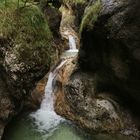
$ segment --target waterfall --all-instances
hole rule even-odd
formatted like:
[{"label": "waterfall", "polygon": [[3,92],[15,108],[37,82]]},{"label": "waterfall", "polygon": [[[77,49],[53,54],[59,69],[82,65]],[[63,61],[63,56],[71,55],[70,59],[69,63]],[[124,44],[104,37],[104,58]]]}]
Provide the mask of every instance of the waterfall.
[{"label": "waterfall", "polygon": [[64,120],[64,119],[56,114],[54,110],[53,93],[53,88],[52,84],[53,80],[57,74],[58,70],[63,66],[66,61],[67,60],[63,60],[56,68],[53,72],[50,72],[48,79],[48,81],[45,88],[45,94],[44,99],[43,99],[41,104],[40,109],[38,109],[34,114],[33,112],[30,116],[35,119],[35,124],[38,128],[39,131],[51,131],[51,130],[53,131],[60,122]]},{"label": "waterfall", "polygon": [[[64,119],[55,113],[54,108],[54,104],[53,99],[54,95],[53,90],[53,81],[57,74],[60,68],[65,64],[67,60],[65,56],[65,59],[61,61],[61,63],[49,74],[48,81],[45,88],[45,94],[44,99],[43,99],[41,104],[40,109],[39,109],[35,112],[30,114],[31,118],[33,118],[36,126],[37,126],[37,130],[41,132],[53,132],[56,128],[59,123],[63,121],[64,121]],[[74,53],[72,57],[74,57],[78,51],[76,48],[76,45],[75,40],[73,36],[70,35],[68,36],[69,40],[69,48],[70,48],[68,53]],[[67,54],[69,55],[71,54]]]},{"label": "waterfall", "polygon": [[78,50],[76,47],[76,43],[75,39],[72,35],[68,35],[69,46],[69,50],[65,51],[68,52],[76,52],[77,54]]},{"label": "waterfall", "polygon": [[71,35],[68,36],[69,42],[69,46],[70,50],[75,50],[76,48],[76,43],[74,37]]}]

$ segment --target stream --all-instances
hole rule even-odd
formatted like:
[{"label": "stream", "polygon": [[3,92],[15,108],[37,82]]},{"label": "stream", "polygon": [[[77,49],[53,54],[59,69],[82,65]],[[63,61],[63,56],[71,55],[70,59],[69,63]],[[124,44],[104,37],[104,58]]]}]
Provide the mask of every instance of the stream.
[{"label": "stream", "polygon": [[34,123],[34,120],[28,115],[24,116],[20,116],[11,122],[6,129],[2,140],[133,140],[129,138],[124,136],[117,135],[99,135],[91,136],[87,134],[81,130],[71,123],[69,122],[62,122],[58,125],[56,126],[54,131],[53,132],[49,131],[44,132],[38,129]]},{"label": "stream", "polygon": [[21,117],[15,120],[10,124],[9,123],[8,129],[7,129],[3,138],[3,140],[85,140],[83,135],[82,134],[75,126],[68,122],[63,122],[56,126],[54,131],[43,131],[38,129],[34,123],[34,120],[30,118],[32,117],[26,116],[23,117]]},{"label": "stream", "polygon": [[[78,128],[73,124],[55,113],[53,104],[53,96],[54,98],[53,91],[53,81],[59,70],[62,66],[66,63],[67,59],[62,60],[53,71],[50,72],[45,90],[45,94],[40,107],[37,111],[24,116],[21,116],[12,121],[5,130],[5,132],[2,140],[130,140],[128,137],[120,136],[99,135],[91,136],[87,134]],[[77,53],[78,51],[76,48],[76,44],[74,38],[71,36],[69,36],[69,48],[71,48],[62,54],[62,58],[70,57],[74,57]]]}]

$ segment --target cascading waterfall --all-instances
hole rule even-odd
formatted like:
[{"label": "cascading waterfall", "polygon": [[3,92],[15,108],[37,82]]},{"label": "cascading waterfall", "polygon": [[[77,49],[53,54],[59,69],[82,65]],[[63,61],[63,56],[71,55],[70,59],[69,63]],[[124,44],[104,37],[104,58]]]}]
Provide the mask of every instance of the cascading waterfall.
[{"label": "cascading waterfall", "polygon": [[52,87],[53,80],[57,74],[57,71],[63,66],[66,61],[67,60],[63,60],[52,73],[51,71],[48,78],[47,86],[46,84],[45,90],[45,94],[44,99],[43,99],[41,104],[40,109],[39,109],[34,113],[31,114],[31,117],[35,119],[35,123],[38,128],[39,131],[51,131],[51,130],[53,131],[58,124],[62,121],[64,120],[64,119],[56,114],[54,110],[53,99],[53,85]]},{"label": "cascading waterfall", "polygon": [[70,50],[75,50],[76,49],[76,45],[74,37],[71,35],[68,36],[69,40],[69,44]]},{"label": "cascading waterfall", "polygon": [[[47,84],[45,88],[45,95],[43,100],[42,101],[40,108],[36,112],[31,114],[30,116],[35,120],[35,125],[37,126],[37,130],[42,132],[46,131],[48,132],[52,131],[53,132],[58,124],[60,124],[60,122],[64,121],[64,119],[55,113],[54,108],[53,95],[53,86],[52,84],[54,79],[57,74],[58,70],[66,63],[67,59],[63,60],[62,60],[60,64],[56,67],[56,69],[51,72],[50,73],[49,75]],[[74,37],[71,35],[68,36],[69,40],[69,48],[71,48],[67,51],[72,52],[78,52],[77,48],[76,50],[76,45]]]},{"label": "cascading waterfall", "polygon": [[[33,112],[30,116],[35,119],[33,120],[28,119],[30,118],[21,118],[18,120],[14,121],[10,130],[11,131],[8,131],[3,140],[29,140],[102,140],[106,139],[111,140],[128,140],[128,136],[127,138],[114,135],[99,135],[90,137],[86,135],[82,131],[78,131],[76,127],[76,130],[75,127],[68,123],[64,123],[60,124],[60,122],[64,121],[64,119],[56,114],[54,110],[53,101],[53,95],[54,97],[53,88],[53,81],[57,75],[60,68],[68,61],[67,57],[65,57],[65,59],[61,61],[61,63],[52,71],[51,71],[49,75],[47,84],[45,88],[45,93],[44,98],[39,109],[34,113]],[[68,57],[70,56],[74,57],[77,51],[75,47],[75,41],[72,40],[75,38],[71,39],[69,37],[69,43],[71,46],[69,50],[67,50],[72,52],[63,52],[66,53]],[[33,126],[33,121],[37,125]],[[37,130],[36,128],[35,126],[37,126]],[[131,137],[130,140],[132,140]],[[36,129],[37,131],[34,130]]]},{"label": "cascading waterfall", "polygon": [[78,52],[78,49],[76,47],[76,43],[75,39],[72,35],[68,35],[69,45],[69,50],[66,52]]}]

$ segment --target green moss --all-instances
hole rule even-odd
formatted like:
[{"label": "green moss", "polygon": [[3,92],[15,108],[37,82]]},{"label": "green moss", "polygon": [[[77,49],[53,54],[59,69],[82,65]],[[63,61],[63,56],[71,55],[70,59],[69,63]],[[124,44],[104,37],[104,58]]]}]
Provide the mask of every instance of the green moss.
[{"label": "green moss", "polygon": [[63,0],[63,3],[68,4],[76,4],[74,5],[79,4],[83,4],[87,1],[85,0]]},{"label": "green moss", "polygon": [[48,67],[51,62],[51,54],[53,50],[51,46],[52,41],[52,35],[47,23],[41,11],[38,6],[33,5],[29,3],[26,7],[23,7],[23,3],[20,1],[19,9],[17,6],[17,1],[12,1],[14,2],[7,3],[6,7],[4,2],[0,3],[0,37],[5,38],[9,41],[9,44],[13,52],[18,58],[18,59],[21,63],[23,60],[25,64],[26,62],[30,67],[34,62],[34,64],[38,64],[42,65],[43,63],[48,65]]},{"label": "green moss", "polygon": [[82,32],[83,28],[87,27],[88,25],[88,28],[93,27],[95,22],[97,21],[99,12],[100,12],[101,6],[100,0],[96,0],[96,2],[92,5],[87,8],[83,17],[82,20],[80,27],[80,34]]}]

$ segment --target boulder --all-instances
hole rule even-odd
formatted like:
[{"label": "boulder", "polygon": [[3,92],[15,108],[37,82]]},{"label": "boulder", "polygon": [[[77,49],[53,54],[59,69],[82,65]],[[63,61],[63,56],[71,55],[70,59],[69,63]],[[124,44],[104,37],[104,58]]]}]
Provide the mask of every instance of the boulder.
[{"label": "boulder", "polygon": [[[90,71],[98,75],[97,82],[99,86],[99,90],[106,90],[111,91],[123,100],[129,107],[134,109],[134,112],[140,113],[136,108],[137,105],[139,105],[140,97],[140,90],[139,86],[140,80],[140,72],[139,74],[140,67],[140,63],[138,54],[140,42],[140,21],[138,18],[140,14],[140,10],[139,10],[138,6],[140,6],[140,2],[138,1],[126,0],[128,1],[112,0],[104,0],[100,2],[100,10],[96,13],[98,16],[95,22],[91,20],[89,23],[85,23],[81,32],[81,46],[80,50],[78,63],[79,63],[81,69],[86,71]],[[93,6],[94,6],[95,1],[92,2]],[[88,8],[87,8],[85,12],[86,13]]]},{"label": "boulder", "polygon": [[[140,16],[140,9],[138,8],[140,5],[140,1],[138,0],[134,1],[130,0],[92,0],[90,1],[86,1],[84,10],[80,24],[80,35],[81,33],[80,50],[78,55],[78,59],[76,62],[75,67],[71,70],[71,74],[66,75],[66,80],[59,80],[60,86],[58,93],[56,91],[56,112],[77,124],[81,127],[87,130],[93,134],[96,133],[117,133],[125,135],[134,137],[138,140],[140,138],[139,127],[139,122],[140,112],[138,107],[140,104],[140,85],[139,87],[140,79],[140,58],[139,54],[140,44],[140,21],[138,17]],[[65,73],[66,68],[62,71]]]},{"label": "boulder", "polygon": [[32,108],[31,106],[39,105],[38,101],[36,101],[40,99],[32,100],[29,104],[29,100],[32,96],[31,91],[35,88],[36,84],[49,70],[51,65],[58,59],[60,51],[60,45],[57,45],[56,42],[61,44],[61,39],[56,41],[53,36],[48,24],[41,11],[37,6],[30,4],[24,7],[22,2],[17,9],[17,3],[12,2],[5,6],[2,2],[0,5],[2,9],[0,16],[1,23],[0,24],[0,137],[2,137],[3,130],[5,126],[11,119],[25,108],[26,104],[26,112],[28,108]]}]

